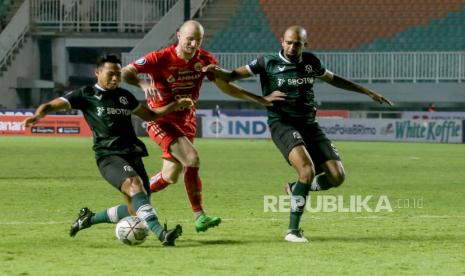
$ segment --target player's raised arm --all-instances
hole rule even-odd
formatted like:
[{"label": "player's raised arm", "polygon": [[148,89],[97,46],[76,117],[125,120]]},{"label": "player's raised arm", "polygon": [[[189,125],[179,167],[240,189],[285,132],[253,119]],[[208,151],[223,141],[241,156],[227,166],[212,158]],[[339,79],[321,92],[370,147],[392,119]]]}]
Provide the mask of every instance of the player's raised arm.
[{"label": "player's raised arm", "polygon": [[390,106],[394,106],[393,102],[381,95],[373,91],[368,88],[355,83],[342,77],[328,71],[322,76],[318,78],[334,86],[342,89],[356,92],[367,95],[375,101],[381,104],[385,103]]},{"label": "player's raised arm", "polygon": [[157,98],[161,99],[161,96],[158,90],[150,84],[144,80],[139,78],[137,75],[137,71],[135,67],[130,64],[122,68],[122,79],[127,83],[134,86],[138,87],[144,91],[146,99],[151,98],[152,98],[156,100]]},{"label": "player's raised arm", "polygon": [[248,100],[259,104],[265,106],[272,106],[274,101],[284,101],[285,97],[285,94],[279,91],[275,91],[273,95],[270,95],[266,97],[262,97],[254,94],[234,84],[225,81],[221,79],[217,78],[214,82],[217,87],[224,93],[230,96],[240,99]]},{"label": "player's raised arm", "polygon": [[71,109],[69,103],[61,98],[57,98],[47,103],[40,105],[35,112],[33,116],[26,118],[23,122],[26,128],[37,123],[40,119],[44,117],[49,113],[55,111],[67,109]]},{"label": "player's raised arm", "polygon": [[214,64],[209,65],[202,68],[203,71],[206,72],[212,73],[215,77],[216,79],[220,79],[226,82],[230,82],[238,80],[247,78],[253,76],[253,74],[247,68],[247,66],[242,66],[235,69],[231,71],[220,67]]}]

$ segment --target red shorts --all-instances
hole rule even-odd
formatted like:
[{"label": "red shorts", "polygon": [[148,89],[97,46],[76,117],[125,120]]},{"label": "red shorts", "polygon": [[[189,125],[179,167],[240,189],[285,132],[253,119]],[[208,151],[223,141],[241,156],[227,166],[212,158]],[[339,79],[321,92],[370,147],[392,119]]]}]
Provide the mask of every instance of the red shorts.
[{"label": "red shorts", "polygon": [[160,146],[163,151],[162,158],[169,159],[175,159],[171,154],[169,150],[170,145],[178,138],[184,136],[192,142],[194,141],[195,133],[195,126],[191,125],[183,128],[178,125],[178,124],[170,122],[161,122],[150,122],[147,127],[147,131],[151,139]]}]

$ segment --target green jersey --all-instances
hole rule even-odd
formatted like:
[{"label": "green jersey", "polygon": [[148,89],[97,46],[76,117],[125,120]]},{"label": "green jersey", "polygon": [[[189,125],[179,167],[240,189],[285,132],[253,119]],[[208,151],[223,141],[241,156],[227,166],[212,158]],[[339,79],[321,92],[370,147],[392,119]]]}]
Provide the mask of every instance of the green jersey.
[{"label": "green jersey", "polygon": [[86,86],[68,93],[61,98],[69,103],[72,109],[78,109],[82,111],[86,120],[93,132],[93,147],[96,159],[104,156],[115,155],[124,155],[147,156],[148,154],[144,143],[137,138],[132,123],[131,116],[134,111],[142,106],[129,91],[119,88],[112,90],[104,90],[96,84],[94,87]]},{"label": "green jersey", "polygon": [[274,54],[261,56],[251,62],[247,67],[251,73],[260,75],[262,95],[266,96],[277,90],[287,94],[285,101],[278,101],[273,103],[273,106],[267,107],[268,123],[270,126],[273,122],[282,121],[292,123],[310,123],[315,121],[316,107],[314,96],[313,86],[315,78],[324,75],[326,71],[319,59],[314,54],[306,52],[302,53],[302,60],[298,63],[291,62],[285,58],[281,52]]}]

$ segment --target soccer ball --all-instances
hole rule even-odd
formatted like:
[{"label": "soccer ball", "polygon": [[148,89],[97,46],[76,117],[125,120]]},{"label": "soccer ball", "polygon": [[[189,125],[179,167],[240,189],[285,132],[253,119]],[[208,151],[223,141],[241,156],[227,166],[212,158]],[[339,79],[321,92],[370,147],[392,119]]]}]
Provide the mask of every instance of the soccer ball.
[{"label": "soccer ball", "polygon": [[130,245],[137,245],[142,244],[145,240],[149,233],[149,229],[147,223],[139,218],[135,216],[129,216],[122,219],[117,223],[115,231],[117,239],[125,244]]}]

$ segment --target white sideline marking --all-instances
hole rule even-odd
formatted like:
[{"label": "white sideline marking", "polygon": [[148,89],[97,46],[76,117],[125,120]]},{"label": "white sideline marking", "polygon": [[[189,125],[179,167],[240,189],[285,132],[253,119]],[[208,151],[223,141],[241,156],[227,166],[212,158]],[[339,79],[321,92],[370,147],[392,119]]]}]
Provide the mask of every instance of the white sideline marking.
[{"label": "white sideline marking", "polygon": [[[408,218],[417,219],[437,219],[460,218],[465,218],[465,215],[461,216],[437,215],[427,215],[409,216],[363,216],[351,217],[337,218],[338,220],[343,219],[404,219]],[[72,224],[72,221],[16,221],[0,221],[0,225],[42,225],[65,224]],[[288,221],[288,218],[255,218],[251,217],[249,218],[244,218],[240,219],[232,218],[225,218],[221,220],[225,221],[281,221]],[[326,217],[318,217],[312,216],[310,217],[303,217],[302,220],[314,220],[329,219]],[[174,219],[170,221],[173,223],[192,223],[194,220],[174,220]]]},{"label": "white sideline marking", "polygon": [[414,160],[418,160],[422,158],[415,156],[409,156],[408,159]]},{"label": "white sideline marking", "polygon": [[71,222],[67,222],[61,221],[63,222],[55,221],[41,221],[43,222],[35,221],[0,221],[0,225],[43,225],[62,224],[69,223]]}]

